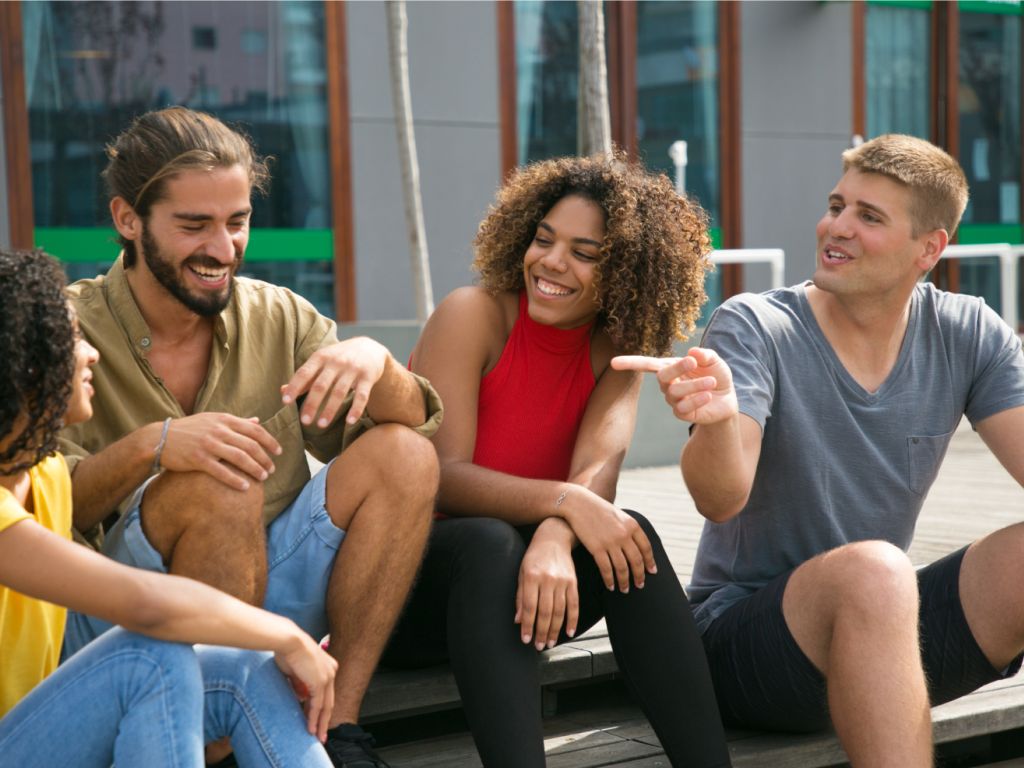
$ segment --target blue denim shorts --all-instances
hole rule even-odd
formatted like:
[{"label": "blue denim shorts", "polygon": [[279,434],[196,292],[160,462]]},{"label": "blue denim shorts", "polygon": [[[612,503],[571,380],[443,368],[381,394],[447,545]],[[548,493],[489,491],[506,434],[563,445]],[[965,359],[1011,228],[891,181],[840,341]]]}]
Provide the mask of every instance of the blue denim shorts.
[{"label": "blue denim shorts", "polygon": [[[268,580],[264,606],[267,610],[289,617],[314,638],[321,638],[328,630],[325,606],[325,598],[333,563],[346,532],[332,524],[326,508],[326,479],[330,464],[321,468],[295,499],[267,528]],[[141,503],[151,478],[133,493],[125,512],[105,536],[103,553],[118,562],[146,570],[161,572],[168,571],[159,553],[146,538],[141,523]],[[61,658],[66,659],[111,627],[108,622],[69,610]]]}]

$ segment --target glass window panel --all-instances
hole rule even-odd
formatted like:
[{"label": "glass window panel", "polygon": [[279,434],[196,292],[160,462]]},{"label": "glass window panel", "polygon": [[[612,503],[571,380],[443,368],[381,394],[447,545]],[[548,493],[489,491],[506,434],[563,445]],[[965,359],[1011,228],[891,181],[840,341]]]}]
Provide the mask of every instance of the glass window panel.
[{"label": "glass window panel", "polygon": [[[1020,223],[1021,159],[1021,16],[990,13],[971,13],[962,8],[960,20],[959,71],[958,92],[960,159],[970,186],[970,199],[963,218],[962,242],[971,230],[988,225],[1011,225]],[[998,261],[992,260],[961,261],[959,276],[961,292],[983,296],[997,311],[1001,311]],[[1014,238],[998,236],[998,242]]]},{"label": "glass window panel", "polygon": [[929,134],[930,68],[930,9],[869,5],[866,10],[865,73],[867,139],[887,133],[904,133],[928,139]]},{"label": "glass window panel", "polygon": [[[108,203],[99,175],[105,164],[104,147],[141,112],[177,104],[208,111],[251,135],[259,153],[274,156],[270,194],[254,201],[253,228],[329,231],[331,218],[323,3],[319,0],[255,3],[215,2],[192,3],[151,1],[141,2],[35,2],[23,4],[25,66],[36,226],[42,228],[109,227]],[[290,268],[277,271],[279,282],[299,290],[321,307],[331,308],[332,290],[320,278],[331,262],[291,261],[299,254],[282,253]],[[65,256],[80,263],[75,272],[87,269],[92,253]],[[110,255],[97,252],[93,262],[105,262]],[[318,276],[307,282],[305,272]]]},{"label": "glass window panel", "polygon": [[1022,16],[985,13],[962,13],[960,19],[959,79],[959,104],[960,160],[967,175],[971,190],[970,202],[964,217],[964,223],[1014,224],[1021,221],[1021,34]]},{"label": "glass window panel", "polygon": [[516,0],[514,16],[516,55],[517,124],[518,162],[522,164],[541,159],[576,154],[577,140],[578,42],[577,3],[548,0]]},{"label": "glass window panel", "polygon": [[679,139],[687,142],[688,162],[685,172],[686,191],[707,209],[714,223],[718,224],[720,189],[719,154],[717,8],[714,2],[638,2],[637,7],[637,134],[640,156],[649,168],[664,171],[671,178],[675,178],[675,167],[668,153],[670,145]]}]

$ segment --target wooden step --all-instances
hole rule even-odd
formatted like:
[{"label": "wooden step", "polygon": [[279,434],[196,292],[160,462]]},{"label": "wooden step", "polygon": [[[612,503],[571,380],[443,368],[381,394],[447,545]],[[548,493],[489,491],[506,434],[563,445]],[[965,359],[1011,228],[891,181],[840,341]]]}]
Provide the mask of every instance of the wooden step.
[{"label": "wooden step", "polygon": [[[642,713],[634,707],[613,706],[589,709],[569,715],[557,716],[545,721],[545,748],[549,768],[596,768],[606,766],[627,766],[631,768],[651,768],[668,765],[657,739]],[[1024,681],[1010,680],[991,684],[968,696],[933,709],[933,730],[935,743],[940,744],[986,734],[1024,727]],[[846,764],[846,756],[833,732],[804,735],[776,734],[731,730],[728,735],[734,768],[822,768]],[[478,768],[481,764],[470,735],[462,733],[385,748],[380,753],[392,764],[406,768]],[[1024,759],[996,764],[1001,768],[1024,768]]]},{"label": "wooden step", "polygon": [[[458,691],[449,665],[445,664],[419,670],[402,670],[382,669],[374,676],[362,706],[361,721],[370,723],[392,717],[413,715],[461,706]],[[547,687],[605,677],[616,672],[617,668],[605,625],[602,621],[577,639],[540,654],[540,676],[542,685]]]}]

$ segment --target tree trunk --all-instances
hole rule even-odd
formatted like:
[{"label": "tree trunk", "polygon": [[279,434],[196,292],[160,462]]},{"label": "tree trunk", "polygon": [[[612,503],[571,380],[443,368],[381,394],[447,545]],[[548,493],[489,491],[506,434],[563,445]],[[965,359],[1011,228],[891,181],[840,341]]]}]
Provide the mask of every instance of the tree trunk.
[{"label": "tree trunk", "polygon": [[611,154],[612,149],[608,95],[603,7],[600,0],[577,0],[578,10],[579,42],[578,140],[578,153],[583,156],[597,153]]},{"label": "tree trunk", "polygon": [[434,309],[426,236],[419,179],[419,169],[413,125],[408,65],[406,0],[389,0],[386,3],[391,76],[391,85],[402,176],[402,182],[410,247],[410,254],[418,321],[423,324]]}]

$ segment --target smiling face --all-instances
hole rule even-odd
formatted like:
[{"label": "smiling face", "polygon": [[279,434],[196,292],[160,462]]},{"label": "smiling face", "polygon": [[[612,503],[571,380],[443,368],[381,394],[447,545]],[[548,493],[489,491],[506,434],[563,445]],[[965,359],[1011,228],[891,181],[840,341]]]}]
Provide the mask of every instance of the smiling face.
[{"label": "smiling face", "polygon": [[72,383],[72,389],[67,409],[64,416],[64,425],[70,425],[86,421],[92,416],[93,410],[91,400],[94,394],[91,367],[99,361],[99,353],[93,346],[86,341],[79,328],[77,318],[72,311],[72,323],[74,335],[74,351],[75,365]]},{"label": "smiling face", "polygon": [[167,182],[164,196],[152,206],[146,220],[136,218],[125,224],[132,227],[132,238],[141,248],[142,261],[135,267],[149,272],[155,281],[189,310],[203,317],[211,317],[222,311],[230,299],[235,274],[241,266],[249,236],[250,200],[250,180],[241,165],[226,168],[184,171]]},{"label": "smiling face", "polygon": [[594,283],[596,267],[605,233],[605,215],[601,207],[592,201],[577,195],[569,195],[558,201],[539,223],[534,237],[526,252],[523,265],[530,317],[537,322],[561,328],[573,328],[593,320],[598,310],[597,296]]},{"label": "smiling face", "polygon": [[837,295],[865,294],[877,298],[892,294],[902,296],[908,293],[920,277],[932,267],[944,248],[946,240],[944,230],[923,233],[914,238],[910,211],[911,193],[909,188],[881,174],[865,173],[852,169],[845,173],[829,197],[828,210],[817,226],[817,265],[813,280],[816,287]]}]

